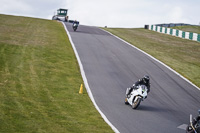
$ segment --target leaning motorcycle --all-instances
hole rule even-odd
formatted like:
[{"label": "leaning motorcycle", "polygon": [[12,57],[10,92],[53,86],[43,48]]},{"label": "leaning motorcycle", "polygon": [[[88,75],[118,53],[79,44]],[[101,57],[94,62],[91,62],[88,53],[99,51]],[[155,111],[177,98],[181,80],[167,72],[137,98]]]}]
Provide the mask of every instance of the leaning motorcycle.
[{"label": "leaning motorcycle", "polygon": [[147,98],[147,87],[144,85],[140,85],[135,89],[133,89],[133,90],[129,96],[127,96],[128,92],[129,92],[130,88],[127,88],[126,93],[125,104],[129,105],[129,104],[131,105],[133,109],[137,109],[141,102],[142,101]]},{"label": "leaning motorcycle", "polygon": [[74,23],[73,26],[72,26],[74,31],[76,31],[78,27],[78,24],[76,23]]},{"label": "leaning motorcycle", "polygon": [[199,116],[196,118],[192,118],[192,115],[190,115],[190,122],[186,129],[186,133],[200,133],[200,109],[199,112]]}]

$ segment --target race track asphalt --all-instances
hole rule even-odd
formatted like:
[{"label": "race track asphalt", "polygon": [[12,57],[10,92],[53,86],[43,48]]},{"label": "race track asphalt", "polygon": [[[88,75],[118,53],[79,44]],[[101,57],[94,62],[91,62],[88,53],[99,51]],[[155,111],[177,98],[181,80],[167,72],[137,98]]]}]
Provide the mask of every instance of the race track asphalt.
[{"label": "race track asphalt", "polygon": [[[183,124],[189,124],[189,114],[197,115],[197,110],[200,109],[200,91],[163,65],[136,49],[106,32],[96,27],[79,25],[77,32],[74,32],[70,23],[65,23],[74,44],[76,48],[83,66],[91,91],[98,106],[112,124],[122,133],[185,133],[185,130],[178,128],[177,127]],[[151,89],[148,98],[142,101],[138,109],[134,110],[129,106],[124,104],[124,101],[126,88],[132,86],[132,84],[146,74],[150,75]]]}]

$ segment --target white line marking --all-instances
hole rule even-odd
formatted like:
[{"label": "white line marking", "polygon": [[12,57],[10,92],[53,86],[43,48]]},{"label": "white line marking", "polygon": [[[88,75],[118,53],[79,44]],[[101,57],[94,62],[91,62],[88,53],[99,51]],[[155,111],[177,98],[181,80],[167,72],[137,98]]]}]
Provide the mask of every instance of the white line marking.
[{"label": "white line marking", "polygon": [[188,125],[187,124],[183,124],[177,127],[177,128],[181,129],[186,130],[186,129]]},{"label": "white line marking", "polygon": [[113,34],[105,30],[100,28],[102,30],[117,38],[122,41],[134,48],[145,54],[154,60],[165,66],[167,68],[176,74],[183,79],[189,83],[197,89],[200,90],[200,88],[198,87],[190,81],[177,72],[173,69],[165,64],[154,57],[150,55],[142,50],[138,48],[124,40]]},{"label": "white line marking", "polygon": [[112,124],[103,113],[99,108],[96,103],[94,99],[93,95],[90,88],[85,74],[82,63],[81,62],[81,61],[75,46],[72,40],[68,30],[67,29],[65,24],[64,23],[63,21],[62,24],[63,24],[65,29],[70,41],[76,56],[76,58],[77,58],[81,73],[85,86],[86,89],[89,96],[95,107],[98,111],[104,120],[112,129],[115,133],[120,133],[114,125],[112,125]]}]

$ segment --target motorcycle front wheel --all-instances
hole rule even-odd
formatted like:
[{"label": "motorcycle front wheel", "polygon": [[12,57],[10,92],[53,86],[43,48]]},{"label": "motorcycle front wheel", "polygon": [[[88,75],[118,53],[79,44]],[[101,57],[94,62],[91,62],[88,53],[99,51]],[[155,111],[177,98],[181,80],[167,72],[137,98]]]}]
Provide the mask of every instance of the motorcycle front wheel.
[{"label": "motorcycle front wheel", "polygon": [[133,100],[132,107],[133,109],[137,109],[140,104],[140,103],[142,99],[140,98],[139,98],[134,102]]},{"label": "motorcycle front wheel", "polygon": [[[195,133],[195,132],[192,128],[191,126],[187,126],[186,131],[186,133]],[[197,131],[197,133],[198,133],[198,132]]]}]

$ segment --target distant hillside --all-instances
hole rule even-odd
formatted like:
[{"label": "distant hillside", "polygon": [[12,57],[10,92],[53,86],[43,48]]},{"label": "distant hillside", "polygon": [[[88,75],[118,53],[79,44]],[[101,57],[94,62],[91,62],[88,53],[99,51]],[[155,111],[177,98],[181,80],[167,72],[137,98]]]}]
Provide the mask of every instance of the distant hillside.
[{"label": "distant hillside", "polygon": [[178,26],[174,27],[170,27],[173,29],[176,29],[188,32],[191,32],[200,34],[200,26]]}]

